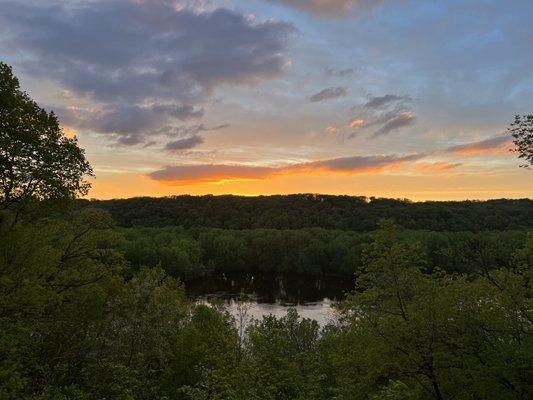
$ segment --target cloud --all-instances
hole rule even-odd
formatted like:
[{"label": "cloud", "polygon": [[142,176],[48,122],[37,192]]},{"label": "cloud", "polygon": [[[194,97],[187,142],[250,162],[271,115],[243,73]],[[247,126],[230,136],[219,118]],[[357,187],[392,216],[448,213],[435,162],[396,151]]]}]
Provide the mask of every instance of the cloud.
[{"label": "cloud", "polygon": [[391,132],[407,126],[413,125],[416,119],[412,113],[408,112],[403,112],[397,115],[396,115],[388,120],[383,126],[373,133],[372,137],[377,137],[389,134]]},{"label": "cloud", "polygon": [[326,100],[333,99],[346,96],[348,91],[346,87],[333,87],[324,89],[317,93],[309,97],[310,102],[320,102]]},{"label": "cloud", "polygon": [[451,146],[441,151],[445,153],[463,156],[472,156],[507,152],[511,143],[511,136],[505,134],[501,135],[498,135],[482,140]]},{"label": "cloud", "polygon": [[183,121],[201,118],[204,114],[203,108],[197,106],[211,97],[215,89],[223,85],[245,85],[281,76],[288,62],[288,43],[295,29],[285,22],[271,20],[257,21],[224,8],[218,8],[207,11],[187,6],[185,1],[157,0],[93,0],[89,2],[48,1],[44,2],[20,1],[3,1],[0,16],[0,51],[23,55],[20,69],[36,78],[51,80],[60,84],[70,96],[70,101],[87,96],[96,104],[98,118],[78,118],[72,126],[102,132],[128,136],[121,142],[134,142],[132,135],[145,134],[168,123],[168,118]]},{"label": "cloud", "polygon": [[126,0],[97,0],[85,5],[69,5],[63,2],[24,4],[4,2],[1,20],[8,37],[3,43],[8,47],[33,56],[27,67],[32,71],[59,81],[78,93],[87,93],[104,100],[124,99],[137,101],[152,98],[194,97],[198,90],[210,90],[218,85],[226,83],[243,84],[280,75],[288,60],[286,53],[289,36],[295,29],[283,22],[270,21],[254,23],[248,18],[223,8],[208,12],[196,12],[188,7],[179,8],[174,1],[146,0],[142,1]]},{"label": "cloud", "polygon": [[138,145],[142,143],[144,143],[144,138],[140,136],[132,135],[128,135],[130,136],[118,136],[116,137],[117,143],[118,144],[126,146],[133,146]]},{"label": "cloud", "polygon": [[154,134],[161,135],[169,137],[180,137],[192,135],[196,135],[202,132],[221,130],[230,127],[230,124],[224,124],[216,126],[210,127],[203,124],[195,124],[197,125],[181,126],[165,126],[157,130]]},{"label": "cloud", "polygon": [[203,143],[204,141],[202,137],[197,135],[187,137],[166,143],[165,150],[170,152],[174,152],[186,150],[190,149],[198,145]]},{"label": "cloud", "polygon": [[355,12],[371,8],[382,2],[382,0],[268,0],[269,2],[283,5],[294,8],[301,11],[307,12],[320,17],[343,17],[351,15]]},{"label": "cloud", "polygon": [[338,70],[331,67],[326,67],[324,70],[325,75],[328,77],[337,77],[341,78],[342,77],[346,77],[350,76],[354,73],[354,69],[351,68],[343,69]]},{"label": "cloud", "polygon": [[186,121],[203,117],[204,113],[203,108],[195,109],[195,107],[191,105],[187,104],[188,105],[156,105],[152,108],[154,111],[163,113],[175,118],[181,121]]},{"label": "cloud", "polygon": [[[225,124],[210,126],[204,124],[186,125],[161,125],[172,122],[172,114],[176,109],[165,106],[146,107],[134,106],[122,106],[117,108],[105,110],[72,107],[66,108],[56,108],[55,111],[65,126],[71,126],[107,134],[109,138],[115,140],[117,145],[130,146],[154,144],[153,138],[163,136],[182,139],[186,137],[197,136],[203,132],[227,129],[231,124]],[[188,114],[200,112],[187,110]]]},{"label": "cloud", "polygon": [[291,170],[320,170],[356,173],[371,171],[378,171],[405,163],[417,160],[427,156],[424,154],[412,154],[404,156],[392,155],[381,156],[383,155],[362,156],[344,157],[298,164],[288,168]]},{"label": "cloud", "polygon": [[371,97],[367,103],[365,103],[364,107],[369,108],[381,108],[386,105],[388,105],[395,102],[399,102],[410,101],[412,97],[405,95],[402,96],[390,94],[387,94],[383,96]]},{"label": "cloud", "polygon": [[224,180],[262,179],[277,173],[277,169],[268,167],[241,165],[208,164],[190,165],[168,166],[153,172],[148,175],[151,179],[165,183],[174,185],[204,182],[214,182]]},{"label": "cloud", "polygon": [[155,111],[149,107],[144,107],[136,105],[115,105],[105,108],[51,107],[59,117],[62,123],[66,125],[82,129],[92,130],[101,133],[107,133],[128,136],[137,135],[142,136],[142,134],[154,128],[163,120],[167,121],[167,117]]},{"label": "cloud", "polygon": [[443,172],[451,170],[459,167],[463,165],[462,163],[438,162],[417,162],[412,165],[412,169],[419,172]]},{"label": "cloud", "polygon": [[397,169],[406,163],[410,163],[427,156],[421,153],[402,156],[392,155],[353,156],[299,163],[285,166],[273,167],[250,165],[209,164],[168,166],[147,175],[152,179],[166,184],[177,185],[196,183],[215,182],[227,180],[262,179],[282,175],[321,172],[335,172],[351,174],[377,172],[389,169]]},{"label": "cloud", "polygon": [[[366,103],[351,108],[357,113],[350,121],[350,128],[358,130],[381,126],[370,136],[374,138],[385,135],[403,127],[413,125],[417,119],[411,110],[411,104],[412,98],[407,95],[386,94],[381,96],[374,96],[369,98]],[[359,135],[353,132],[348,135],[348,139],[352,138]]]},{"label": "cloud", "polygon": [[365,124],[365,120],[361,118],[355,118],[350,121],[350,128],[355,129],[357,129],[364,126]]}]

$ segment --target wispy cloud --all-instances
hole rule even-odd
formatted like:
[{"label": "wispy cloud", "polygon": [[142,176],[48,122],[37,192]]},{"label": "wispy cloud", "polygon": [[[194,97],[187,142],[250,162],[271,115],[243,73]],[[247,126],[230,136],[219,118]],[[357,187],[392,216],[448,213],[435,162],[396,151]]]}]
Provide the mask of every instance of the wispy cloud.
[{"label": "wispy cloud", "polygon": [[463,165],[463,163],[457,163],[445,162],[439,161],[441,162],[417,162],[412,165],[412,170],[420,172],[444,172],[452,170],[457,168]]},{"label": "wispy cloud", "polygon": [[372,97],[365,103],[364,107],[369,108],[381,108],[386,105],[397,102],[401,102],[408,101],[412,100],[410,96],[405,95],[401,95],[387,94],[382,96]]},{"label": "wispy cloud", "polygon": [[497,153],[506,153],[510,147],[512,139],[510,135],[505,134],[501,134],[477,141],[470,142],[462,144],[454,145],[442,150],[443,153],[446,153],[463,156],[472,156]]},{"label": "wispy cloud", "polygon": [[183,138],[173,141],[167,143],[164,149],[170,152],[177,152],[190,149],[198,145],[203,143],[204,141],[202,137],[198,135],[194,135],[187,137]]},{"label": "wispy cloud", "polygon": [[328,77],[335,77],[340,78],[347,77],[353,75],[354,71],[354,68],[337,69],[330,67],[326,67],[324,70],[325,75]]},{"label": "wispy cloud", "polygon": [[349,90],[345,87],[331,87],[322,90],[319,92],[309,97],[310,102],[319,102],[346,96]]},{"label": "wispy cloud", "polygon": [[356,113],[352,118],[349,125],[355,132],[350,133],[348,138],[352,138],[359,134],[359,130],[379,126],[379,128],[372,133],[371,137],[374,138],[386,135],[401,128],[415,124],[416,117],[411,110],[411,104],[412,98],[407,95],[386,94],[381,96],[376,96],[370,97],[366,103],[352,108]]},{"label": "wispy cloud", "polygon": [[204,113],[204,109],[200,108],[196,109],[193,105],[186,104],[184,105],[156,105],[151,108],[156,112],[159,112],[168,115],[177,119],[181,121],[187,121],[203,117]]},{"label": "wispy cloud", "polygon": [[391,132],[407,126],[413,125],[416,119],[412,113],[408,112],[403,112],[397,115],[396,115],[388,120],[383,126],[373,133],[372,137],[377,137],[389,134]]},{"label": "wispy cloud", "polygon": [[224,180],[263,179],[280,175],[331,172],[350,174],[365,173],[374,173],[389,169],[396,169],[406,164],[423,158],[427,154],[411,154],[409,155],[381,155],[345,157],[307,162],[275,167],[251,165],[206,164],[198,165],[186,165],[168,166],[153,172],[148,175],[151,179],[173,185],[212,182]]}]

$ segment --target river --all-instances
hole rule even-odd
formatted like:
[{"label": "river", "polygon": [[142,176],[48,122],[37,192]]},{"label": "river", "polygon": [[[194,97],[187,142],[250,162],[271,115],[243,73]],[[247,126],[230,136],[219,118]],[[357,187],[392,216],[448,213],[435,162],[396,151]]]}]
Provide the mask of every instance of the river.
[{"label": "river", "polygon": [[220,274],[188,281],[185,286],[187,294],[191,299],[199,303],[208,304],[215,301],[222,302],[231,314],[237,315],[237,305],[236,300],[242,292],[250,299],[248,315],[256,319],[260,319],[264,316],[271,314],[281,318],[286,314],[288,307],[295,307],[301,317],[315,319],[322,327],[335,317],[335,311],[332,305],[336,302],[343,299],[347,291],[351,291],[354,286],[354,278],[347,276],[326,276],[316,277],[303,275],[237,274]]}]

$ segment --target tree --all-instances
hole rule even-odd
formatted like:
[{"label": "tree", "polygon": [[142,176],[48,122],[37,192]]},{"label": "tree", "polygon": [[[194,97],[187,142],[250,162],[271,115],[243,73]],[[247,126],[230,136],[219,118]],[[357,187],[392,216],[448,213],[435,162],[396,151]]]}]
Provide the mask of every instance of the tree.
[{"label": "tree", "polygon": [[78,145],[76,137],[69,138],[64,135],[56,115],[43,109],[24,92],[20,90],[18,80],[12,73],[12,69],[4,63],[0,62],[0,209],[15,208],[18,212],[29,199],[68,199],[87,194],[90,184],[84,179],[92,174],[92,169],[85,157],[84,151]]},{"label": "tree", "polygon": [[422,272],[423,261],[416,244],[403,241],[397,236],[396,229],[390,222],[383,222],[372,243],[365,248],[363,270],[357,276],[358,286],[362,289],[351,294],[342,306],[343,323],[340,333],[329,338],[334,344],[329,346],[337,356],[330,356],[338,366],[332,375],[340,394],[335,398],[366,399],[369,393],[381,398],[458,399],[525,399],[531,397],[530,373],[532,340],[530,272],[530,244],[516,254],[516,269],[501,269],[493,271],[488,278],[485,274],[474,277],[445,274],[438,270],[430,275]]},{"label": "tree", "polygon": [[517,115],[514,121],[508,129],[508,131],[512,134],[515,147],[514,152],[518,153],[518,158],[522,159],[526,162],[520,167],[528,168],[533,166],[533,113],[528,115]]}]

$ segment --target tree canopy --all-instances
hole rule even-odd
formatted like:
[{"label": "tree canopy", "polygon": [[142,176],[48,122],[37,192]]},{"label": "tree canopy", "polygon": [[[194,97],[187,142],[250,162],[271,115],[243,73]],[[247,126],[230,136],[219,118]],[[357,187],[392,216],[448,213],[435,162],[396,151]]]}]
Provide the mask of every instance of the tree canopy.
[{"label": "tree canopy", "polygon": [[522,159],[525,163],[521,166],[528,168],[533,166],[533,113],[528,115],[517,115],[509,130],[514,139],[515,148],[514,151],[518,154],[518,158]]},{"label": "tree canopy", "polygon": [[73,198],[87,194],[90,185],[85,178],[93,173],[91,167],[85,157],[84,152],[78,145],[76,137],[70,138],[64,135],[56,115],[43,109],[24,92],[20,90],[19,82],[8,65],[0,62],[0,208],[19,207],[32,197],[38,200],[49,199]]},{"label": "tree canopy", "polygon": [[187,228],[204,227],[232,229],[255,229],[259,228],[282,229],[321,228],[360,231],[374,231],[381,219],[394,219],[397,224],[406,229],[423,229],[437,231],[470,231],[520,229],[529,229],[533,223],[533,199],[503,199],[484,201],[440,201],[412,202],[408,200],[339,195],[305,194],[294,194],[250,197],[233,195],[214,196],[210,195],[198,196],[184,195],[158,198],[144,197],[109,200],[80,201],[78,205],[97,207],[108,210],[119,225],[127,227],[136,226],[158,227],[179,226]]}]

